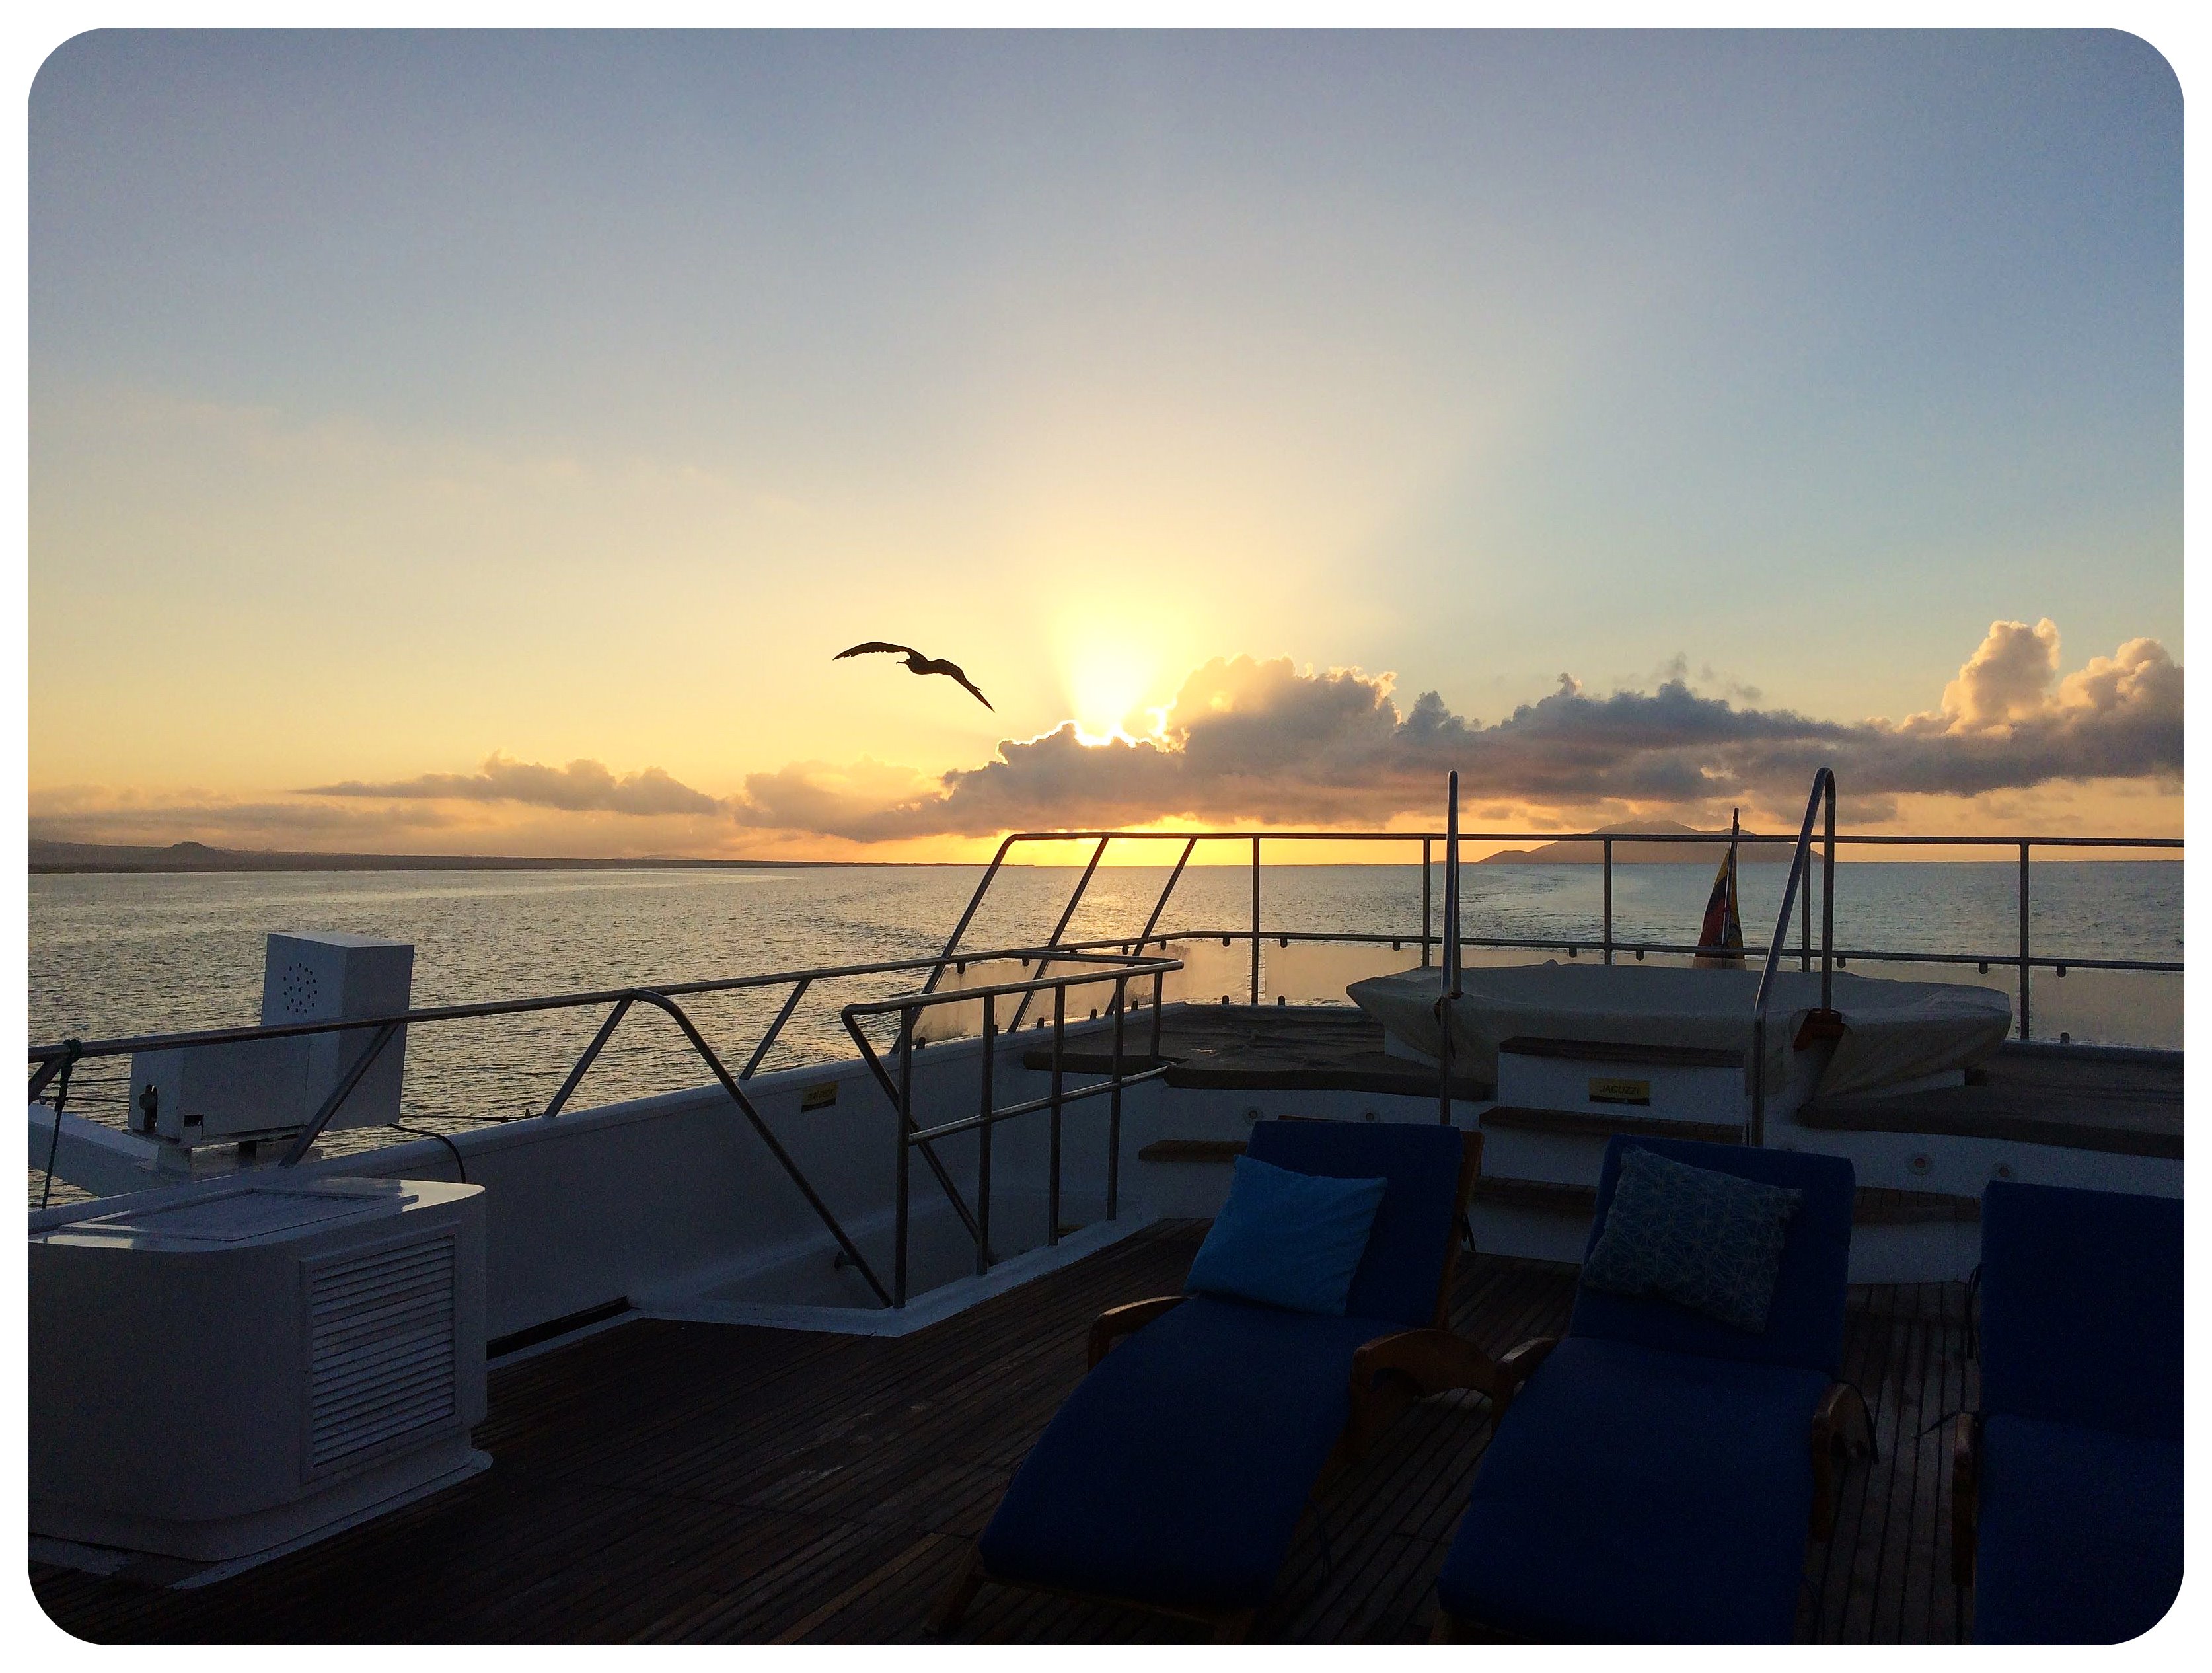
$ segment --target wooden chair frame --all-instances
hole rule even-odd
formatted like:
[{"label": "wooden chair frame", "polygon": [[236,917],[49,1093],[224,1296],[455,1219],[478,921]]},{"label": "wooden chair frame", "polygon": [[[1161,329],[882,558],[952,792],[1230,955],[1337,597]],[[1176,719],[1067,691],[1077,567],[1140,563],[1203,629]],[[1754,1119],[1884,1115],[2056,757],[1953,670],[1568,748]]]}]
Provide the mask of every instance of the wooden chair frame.
[{"label": "wooden chair frame", "polygon": [[[1431,1326],[1380,1335],[1356,1349],[1350,1373],[1351,1412],[1343,1432],[1316,1478],[1317,1487],[1362,1457],[1399,1414],[1421,1397],[1455,1389],[1469,1389],[1487,1395],[1501,1411],[1512,1387],[1496,1363],[1447,1328],[1462,1232],[1474,1183],[1480,1175],[1482,1134],[1463,1131],[1462,1165]],[[1258,1616],[1256,1609],[1226,1610],[1172,1607],[1109,1594],[1076,1591],[996,1575],[985,1566],[977,1542],[970,1540],[965,1560],[928,1618],[928,1632],[939,1637],[957,1626],[982,1585],[988,1583],[1114,1604],[1208,1626],[1215,1643],[1243,1643]],[[1089,1329],[1088,1365],[1094,1369],[1120,1341],[1180,1305],[1187,1297],[1179,1293],[1121,1304],[1100,1314]]]}]

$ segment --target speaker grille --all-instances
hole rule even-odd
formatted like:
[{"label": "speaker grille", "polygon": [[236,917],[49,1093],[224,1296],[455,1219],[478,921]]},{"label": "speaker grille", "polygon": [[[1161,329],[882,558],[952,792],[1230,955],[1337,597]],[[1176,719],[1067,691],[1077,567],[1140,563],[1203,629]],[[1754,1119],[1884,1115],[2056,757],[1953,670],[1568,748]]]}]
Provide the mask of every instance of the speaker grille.
[{"label": "speaker grille", "polygon": [[455,1247],[450,1236],[315,1268],[310,1281],[310,1406],[308,1469],[311,1475],[333,1469],[455,1417],[458,1411],[454,1335]]}]

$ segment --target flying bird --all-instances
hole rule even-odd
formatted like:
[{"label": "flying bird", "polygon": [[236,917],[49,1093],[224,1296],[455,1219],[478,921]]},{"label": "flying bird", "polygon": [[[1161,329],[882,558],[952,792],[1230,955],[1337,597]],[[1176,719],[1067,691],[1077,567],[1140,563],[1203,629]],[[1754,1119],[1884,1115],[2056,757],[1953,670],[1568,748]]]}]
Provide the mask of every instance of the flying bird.
[{"label": "flying bird", "polygon": [[955,680],[988,709],[996,711],[983,693],[969,679],[961,667],[948,660],[927,658],[913,648],[885,642],[866,642],[841,652],[832,660],[839,660],[869,654],[890,654],[903,656],[908,671],[917,675],[942,675]]}]

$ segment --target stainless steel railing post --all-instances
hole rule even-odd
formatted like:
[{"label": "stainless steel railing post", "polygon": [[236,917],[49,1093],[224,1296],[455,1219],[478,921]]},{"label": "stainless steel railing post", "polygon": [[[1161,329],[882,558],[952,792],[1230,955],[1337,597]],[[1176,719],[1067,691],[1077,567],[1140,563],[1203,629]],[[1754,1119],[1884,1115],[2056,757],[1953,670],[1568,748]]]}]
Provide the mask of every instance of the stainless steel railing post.
[{"label": "stainless steel railing post", "polygon": [[1432,838],[1424,837],[1422,841],[1421,897],[1421,963],[1424,969],[1431,964],[1431,938],[1433,927],[1431,897]]},{"label": "stainless steel railing post", "polygon": [[[1064,1058],[1066,1048],[1066,987],[1054,987],[1053,1050],[1048,1128],[1048,1247],[1057,1247],[1060,1225]],[[1117,1053],[1114,1072],[1117,1080],[1121,1072]],[[1119,1018],[1117,1011],[1115,1025],[1118,1038]]]},{"label": "stainless steel railing post", "polygon": [[1608,837],[1602,845],[1603,925],[1602,929],[1603,963],[1610,966],[1614,961],[1613,930],[1613,841]]},{"label": "stainless steel railing post", "polygon": [[2031,941],[2030,863],[2030,842],[2021,841],[2019,846],[2019,1037],[2023,1040],[2030,1039],[2030,945]]},{"label": "stainless steel railing post", "polygon": [[389,1040],[397,1034],[400,1024],[387,1022],[380,1026],[365,1049],[356,1059],[277,1165],[283,1169],[295,1166],[306,1155],[349,1094],[356,1088]]},{"label": "stainless steel railing post", "polygon": [[1122,1092],[1126,1076],[1124,1024],[1127,982],[1125,976],[1115,983],[1114,1012],[1114,1084],[1109,1094],[1106,1171],[1106,1218],[1110,1220],[1118,1218],[1118,1171],[1121,1124]]},{"label": "stainless steel railing post", "polygon": [[913,1060],[912,1040],[916,1013],[908,1010],[902,1014],[899,1075],[896,1109],[894,1306],[903,1307],[908,1299],[909,1281],[910,1184],[914,1122],[913,1110]]},{"label": "stainless steel railing post", "polygon": [[[1076,885],[1048,943],[1051,947],[1060,945],[1066,932],[1099,865],[1111,836],[1103,836],[1099,839],[1089,861]],[[1031,994],[1024,993],[1009,1026],[1009,1031],[1018,1031],[1025,1017]],[[1045,966],[1041,963],[1040,974],[1044,973]]]},{"label": "stainless steel railing post", "polygon": [[1256,836],[1252,838],[1250,973],[1249,984],[1250,1003],[1255,1007],[1261,1003],[1260,971],[1261,964],[1261,839]]},{"label": "stainless steel railing post", "polygon": [[1834,859],[1837,793],[1833,770],[1825,767],[1817,770],[1792,857],[1775,928],[1767,946],[1754,1001],[1752,1025],[1753,1058],[1746,1142],[1755,1147],[1764,1143],[1766,1021],[1772,988],[1787,938],[1790,916],[1798,889],[1810,889],[1809,874],[1815,818],[1826,806],[1826,824],[1821,1005],[1806,1019],[1808,1029],[1817,1018],[1824,1026],[1834,1027],[1839,1020],[1832,1007]]},{"label": "stainless steel railing post", "polygon": [[987,995],[984,999],[981,1043],[978,1172],[975,1247],[975,1269],[977,1276],[987,1275],[990,1262],[988,1240],[991,1201],[991,1180],[994,1065],[997,1037],[995,995]]},{"label": "stainless steel railing post", "polygon": [[558,1115],[608,1043],[635,1001],[625,996],[617,1002],[562,1084],[540,1113],[542,1118],[550,1118]]},{"label": "stainless steel railing post", "polygon": [[[800,976],[769,1028],[764,1033],[738,1077],[742,1080],[751,1078],[773,1047],[790,1018],[811,987],[811,976]],[[936,970],[941,971],[941,964]]]}]

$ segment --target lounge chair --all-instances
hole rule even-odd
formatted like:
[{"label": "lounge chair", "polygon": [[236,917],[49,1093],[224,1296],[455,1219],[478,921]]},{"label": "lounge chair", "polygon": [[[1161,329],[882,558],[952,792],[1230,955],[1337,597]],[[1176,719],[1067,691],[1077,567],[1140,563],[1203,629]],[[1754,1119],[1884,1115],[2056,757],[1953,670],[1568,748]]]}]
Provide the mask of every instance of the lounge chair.
[{"label": "lounge chair", "polygon": [[1492,1362],[1443,1328],[1459,1228],[1480,1159],[1480,1136],[1442,1126],[1285,1120],[1257,1122],[1249,1142],[1251,1159],[1296,1174],[1340,1180],[1387,1180],[1339,1317],[1200,1294],[1160,1297],[1109,1310],[1091,1327],[1090,1372],[1040,1436],[932,1619],[933,1630],[949,1630],[985,1581],[1100,1597],[1202,1621],[1220,1642],[1240,1640],[1268,1597],[1320,1477],[1355,1457],[1410,1399],[1455,1386],[1498,1390]]},{"label": "lounge chair", "polygon": [[2182,1573],[2182,1203],[2178,1200],[1993,1181],[1984,1194],[1979,1336],[1981,1411],[1961,1421],[1954,1453],[1954,1579],[1975,1588],[1973,1634],[1980,1643],[2111,1644],[2135,1638],[2159,1622],[2177,1597]]},{"label": "lounge chair", "polygon": [[1657,1295],[1597,1289],[1586,1264],[1565,1336],[1523,1343],[1499,1362],[1516,1385],[1479,1467],[1470,1502],[1439,1574],[1437,1638],[1655,1642],[1788,1641],[1793,1638],[1808,1530],[1823,1536],[1832,1521],[1837,1457],[1872,1444],[1863,1401],[1838,1382],[1855,1177],[1848,1161],[1817,1155],[1686,1141],[1613,1139],[1605,1159],[1589,1250],[1594,1255],[1613,1215],[1625,1157],[1644,1148],[1662,1159],[1802,1193],[1787,1224],[1762,1330],[1738,1327]]}]

